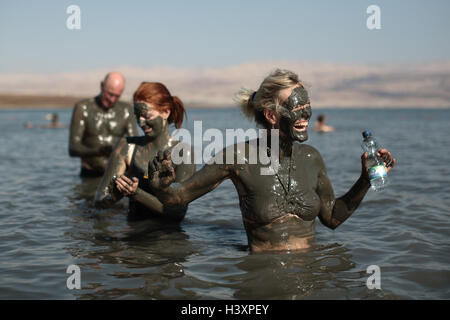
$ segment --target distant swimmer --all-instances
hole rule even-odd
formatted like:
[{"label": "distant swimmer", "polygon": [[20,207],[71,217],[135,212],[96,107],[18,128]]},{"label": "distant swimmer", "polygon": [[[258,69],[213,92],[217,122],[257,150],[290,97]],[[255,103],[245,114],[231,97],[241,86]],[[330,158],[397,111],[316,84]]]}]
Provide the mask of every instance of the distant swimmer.
[{"label": "distant swimmer", "polygon": [[326,119],[325,115],[321,114],[317,116],[314,128],[315,131],[322,132],[330,132],[335,131],[334,127],[327,125],[326,124]]},{"label": "distant swimmer", "polygon": [[71,157],[81,157],[81,176],[102,176],[106,169],[109,156],[114,146],[120,139],[123,135],[134,136],[138,134],[136,123],[131,104],[119,101],[125,86],[125,79],[119,72],[112,72],[107,74],[105,78],[101,83],[101,91],[99,95],[93,98],[86,99],[76,103],[73,111],[70,129],[69,148],[69,153]]},{"label": "distant swimmer", "polygon": [[185,111],[182,101],[177,96],[172,96],[168,90],[163,84],[155,82],[143,82],[134,94],[134,112],[140,127],[144,133],[144,136],[129,137],[121,139],[111,155],[107,169],[98,187],[95,198],[95,206],[101,208],[107,208],[123,197],[129,197],[129,219],[154,218],[161,218],[166,220],[179,221],[184,217],[188,205],[174,206],[164,206],[154,195],[149,188],[148,181],[148,161],[158,155],[162,158],[164,152],[171,152],[175,146],[181,149],[180,156],[189,158],[191,163],[182,163],[175,167],[177,182],[186,181],[195,171],[193,153],[190,146],[172,138],[169,131],[169,124],[174,123],[177,129],[181,127]]},{"label": "distant swimmer", "polygon": [[66,128],[66,125],[60,122],[59,121],[59,117],[57,113],[53,113],[51,114],[47,114],[45,118],[51,122],[47,124],[42,124],[41,123],[40,128],[48,129],[61,128]]},{"label": "distant swimmer", "polygon": [[24,123],[24,127],[27,129],[33,129],[34,127],[33,123],[32,123],[28,121]]}]

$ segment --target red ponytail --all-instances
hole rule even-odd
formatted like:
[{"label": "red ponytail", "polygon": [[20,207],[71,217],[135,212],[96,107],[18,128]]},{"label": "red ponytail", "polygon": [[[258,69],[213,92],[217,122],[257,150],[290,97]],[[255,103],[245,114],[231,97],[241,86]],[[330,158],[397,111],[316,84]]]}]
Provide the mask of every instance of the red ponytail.
[{"label": "red ponytail", "polygon": [[182,124],[183,120],[183,118],[185,115],[185,108],[183,103],[177,96],[173,96],[173,105],[171,109],[171,112],[168,119],[169,123],[174,123],[176,127],[176,128],[180,128]]}]

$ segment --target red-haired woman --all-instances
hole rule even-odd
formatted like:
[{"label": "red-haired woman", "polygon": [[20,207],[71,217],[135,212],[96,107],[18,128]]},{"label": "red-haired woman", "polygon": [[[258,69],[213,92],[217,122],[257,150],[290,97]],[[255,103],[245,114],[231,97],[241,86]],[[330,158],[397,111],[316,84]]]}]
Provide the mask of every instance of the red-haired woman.
[{"label": "red-haired woman", "polygon": [[[177,96],[172,96],[168,90],[163,84],[155,82],[143,82],[134,94],[134,111],[138,124],[144,132],[144,136],[134,137],[124,137],[119,141],[110,157],[107,169],[97,189],[95,197],[95,206],[101,208],[108,207],[125,196],[129,198],[129,219],[152,218],[160,218],[175,221],[182,221],[188,206],[165,207],[150,191],[145,180],[148,174],[148,161],[163,152],[171,152],[175,146],[182,147],[180,156],[189,158],[193,161],[185,161],[176,167],[177,181],[181,182],[192,176],[195,171],[195,167],[191,146],[178,145],[182,143],[172,138],[169,131],[169,124],[174,123],[177,129],[181,127],[185,110],[182,102]],[[182,152],[189,153],[183,155]]]}]

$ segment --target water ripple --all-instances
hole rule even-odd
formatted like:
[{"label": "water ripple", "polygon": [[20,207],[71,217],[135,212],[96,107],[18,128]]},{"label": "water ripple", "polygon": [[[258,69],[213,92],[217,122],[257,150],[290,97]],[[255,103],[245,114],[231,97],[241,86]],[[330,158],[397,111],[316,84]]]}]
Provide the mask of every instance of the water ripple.
[{"label": "water ripple", "polygon": [[[449,163],[450,112],[445,110],[378,110],[326,110],[328,120],[339,130],[329,135],[320,135],[311,131],[309,143],[319,150],[326,162],[329,176],[337,196],[343,195],[360,175],[360,132],[369,127],[382,144],[388,147],[398,159],[398,167],[388,175],[392,185],[383,193],[369,192],[358,210],[334,232],[317,223],[315,247],[306,252],[251,254],[248,249],[235,189],[231,181],[226,181],[213,192],[193,202],[184,221],[178,226],[169,226],[150,221],[128,222],[126,218],[127,202],[123,200],[110,210],[97,210],[92,207],[93,194],[99,179],[81,180],[78,176],[80,160],[67,157],[68,130],[22,129],[22,121],[43,119],[47,111],[38,111],[1,111],[0,125],[2,129],[0,165],[3,175],[0,185],[0,273],[0,299],[9,299],[273,299],[450,299],[450,277],[449,208],[450,204]],[[244,121],[239,112],[227,110],[192,110],[186,127],[192,129],[194,119],[204,119],[204,131],[208,126],[224,129],[230,124],[246,129],[255,125]],[[71,264],[79,265],[82,275],[82,290],[68,290],[66,268]],[[379,265],[381,272],[381,290],[368,290],[366,268],[371,265]],[[60,111],[61,122],[69,123],[70,111]],[[431,114],[435,120],[423,122],[423,117]],[[19,122],[10,122],[11,116]]]}]

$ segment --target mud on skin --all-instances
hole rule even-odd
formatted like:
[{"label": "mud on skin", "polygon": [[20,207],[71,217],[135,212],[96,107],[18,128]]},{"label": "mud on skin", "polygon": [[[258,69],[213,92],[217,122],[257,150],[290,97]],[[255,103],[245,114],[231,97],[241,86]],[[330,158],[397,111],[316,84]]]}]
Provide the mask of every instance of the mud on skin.
[{"label": "mud on skin", "polygon": [[[173,183],[166,188],[161,182],[161,176],[167,175],[167,157],[165,166],[155,165],[153,160],[149,164],[149,172],[153,172],[150,184],[158,197],[163,203],[173,205],[184,205],[213,190],[225,179],[231,179],[238,193],[240,206],[250,248],[254,252],[269,250],[295,250],[309,248],[314,238],[315,219],[317,216],[325,226],[334,229],[348,218],[355,211],[370,186],[363,166],[360,177],[345,195],[339,198],[335,198],[332,186],[328,178],[325,165],[319,152],[311,146],[299,143],[308,138],[306,132],[295,131],[292,126],[299,119],[309,120],[311,113],[308,98],[305,92],[296,88],[292,93],[282,111],[282,117],[286,118],[284,125],[279,127],[284,136],[280,142],[280,165],[276,175],[260,175],[262,164],[207,164],[183,183]],[[226,163],[226,153],[232,153],[237,163],[237,158],[244,156],[247,160],[252,143],[245,142],[245,155],[238,154],[236,145],[226,148],[215,157],[223,157],[222,163]],[[303,105],[300,110],[293,110],[298,105]]]},{"label": "mud on skin", "polygon": [[[280,130],[288,135],[289,140],[303,142],[308,139],[308,135],[307,130],[303,131],[296,131],[294,128],[295,123],[303,119],[309,121],[312,115],[311,107],[309,104],[309,99],[308,92],[302,87],[296,87],[292,92],[288,99],[282,106],[280,113]],[[300,109],[294,110],[295,108],[301,106],[307,106]]]},{"label": "mud on skin", "polygon": [[[149,218],[153,218],[177,222],[183,219],[187,209],[187,204],[171,205],[164,205],[155,197],[148,184],[148,163],[149,159],[153,159],[158,153],[164,151],[171,152],[174,147],[181,143],[171,138],[169,132],[167,122],[165,126],[161,117],[157,116],[154,119],[138,120],[141,128],[146,132],[145,136],[141,136],[122,138],[110,158],[107,169],[97,189],[95,200],[96,207],[108,207],[120,200],[123,196],[117,189],[115,185],[115,179],[123,174],[129,178],[136,177],[139,181],[138,188],[134,195],[129,196],[129,214],[128,218],[131,220]],[[179,154],[182,154],[183,150],[187,150],[192,159],[191,164],[183,164],[174,166],[177,177],[176,181],[181,182],[185,180],[193,174],[195,170],[193,158],[193,153],[190,147],[186,145]],[[145,104],[140,105],[135,103],[135,110],[136,118],[139,119],[141,115],[147,112]]]},{"label": "mud on skin", "polygon": [[69,154],[73,157],[81,157],[81,162],[82,172],[93,175],[101,176],[106,169],[109,157],[113,148],[123,135],[136,136],[138,133],[134,116],[130,105],[120,101],[115,104],[113,108],[107,109],[102,107],[99,96],[97,97],[81,101],[75,105],[72,116],[70,131],[69,146]]},{"label": "mud on skin", "polygon": [[[281,156],[279,170],[276,175],[260,175],[262,165],[256,164],[233,165],[219,164],[207,164],[190,178],[182,183],[173,183],[170,187],[156,191],[156,195],[164,203],[172,205],[187,204],[206,193],[212,191],[225,179],[231,179],[238,192],[240,206],[250,248],[255,252],[267,250],[292,250],[308,248],[313,240],[315,219],[317,217],[327,226],[334,229],[351,215],[371,185],[361,177],[345,196],[335,199],[333,190],[326,174],[326,170],[321,156],[313,147],[295,142],[292,146],[292,157]],[[227,152],[233,152],[237,156],[232,146],[224,150],[222,154],[217,156],[223,156],[225,161]],[[151,180],[152,188],[159,186]],[[249,142],[246,146],[248,155]],[[154,176],[159,175],[156,171]]]},{"label": "mud on skin", "polygon": [[[163,120],[159,115],[153,119],[141,119],[141,116],[147,114],[148,109],[145,103],[135,102],[134,105],[134,110],[135,116],[138,122],[138,124],[144,132],[147,137],[152,138],[157,136],[162,133],[164,129]],[[150,130],[149,133],[145,131]]]}]

